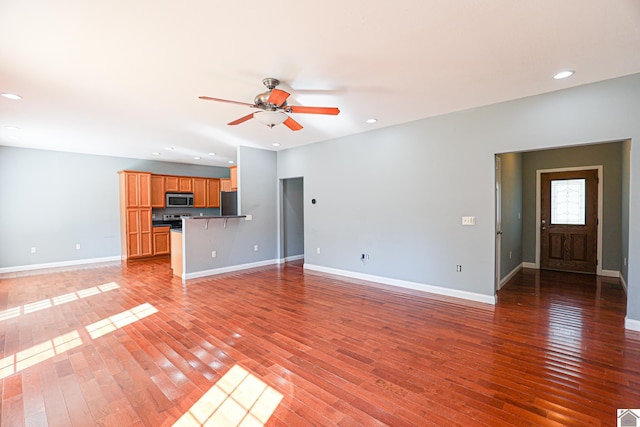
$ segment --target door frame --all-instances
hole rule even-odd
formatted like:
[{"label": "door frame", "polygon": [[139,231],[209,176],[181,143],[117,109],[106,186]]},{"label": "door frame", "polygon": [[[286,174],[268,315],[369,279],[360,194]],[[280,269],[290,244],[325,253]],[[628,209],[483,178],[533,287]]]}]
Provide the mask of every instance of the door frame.
[{"label": "door frame", "polygon": [[602,177],[603,165],[593,165],[591,166],[570,167],[547,169],[540,169],[536,170],[536,237],[535,268],[540,270],[540,255],[541,237],[540,233],[541,213],[541,175],[545,173],[564,172],[586,170],[597,170],[598,181],[597,186],[598,209],[597,216],[597,251],[596,255],[597,259],[596,271],[596,275],[603,276],[602,263],[602,235],[603,213],[603,181]]},{"label": "door frame", "polygon": [[495,158],[495,216],[496,220],[495,225],[495,283],[494,290],[497,291],[501,288],[501,246],[502,224],[501,206],[502,200],[502,188],[501,165],[501,158],[496,155]]}]

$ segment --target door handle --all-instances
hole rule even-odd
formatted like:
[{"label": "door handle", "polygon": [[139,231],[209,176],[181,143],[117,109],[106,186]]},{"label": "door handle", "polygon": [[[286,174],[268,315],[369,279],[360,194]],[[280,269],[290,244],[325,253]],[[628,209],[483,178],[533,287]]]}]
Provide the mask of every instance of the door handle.
[{"label": "door handle", "polygon": [[501,231],[497,231],[496,235],[497,233],[497,235],[501,235],[504,233]]}]

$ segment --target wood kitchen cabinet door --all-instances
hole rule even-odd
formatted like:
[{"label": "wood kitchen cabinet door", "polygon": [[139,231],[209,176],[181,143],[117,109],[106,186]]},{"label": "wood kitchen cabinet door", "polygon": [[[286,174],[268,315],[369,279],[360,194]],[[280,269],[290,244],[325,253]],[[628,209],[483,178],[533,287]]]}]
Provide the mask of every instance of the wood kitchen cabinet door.
[{"label": "wood kitchen cabinet door", "polygon": [[207,207],[207,179],[203,178],[192,178],[193,186],[194,203],[193,208],[202,208]]},{"label": "wood kitchen cabinet door", "polygon": [[238,187],[237,166],[233,166],[229,167],[230,171],[231,191],[235,191],[239,188]]},{"label": "wood kitchen cabinet door", "polygon": [[232,191],[231,184],[231,180],[227,178],[221,178],[220,181],[220,191],[226,191],[224,192]]},{"label": "wood kitchen cabinet door", "polygon": [[154,255],[163,255],[170,254],[170,227],[153,227],[153,243]]},{"label": "wood kitchen cabinet door", "polygon": [[124,191],[125,203],[126,207],[151,207],[151,173],[133,172],[123,171],[124,179],[124,189],[120,191]]},{"label": "wood kitchen cabinet door", "polygon": [[193,192],[193,178],[187,177],[179,177],[179,192]]},{"label": "wood kitchen cabinet door", "polygon": [[179,190],[179,178],[176,176],[165,176],[164,179],[164,184],[165,192],[178,192]]},{"label": "wood kitchen cabinet door", "polygon": [[160,175],[151,175],[151,206],[155,208],[165,208],[165,201],[164,176]]},{"label": "wood kitchen cabinet door", "polygon": [[131,208],[126,210],[126,221],[127,257],[132,258],[149,256],[153,255],[152,236],[151,208],[143,208],[139,209]]},{"label": "wood kitchen cabinet door", "polygon": [[206,199],[207,207],[214,208],[220,208],[220,190],[221,192],[220,183],[220,179],[207,179],[206,188]]}]

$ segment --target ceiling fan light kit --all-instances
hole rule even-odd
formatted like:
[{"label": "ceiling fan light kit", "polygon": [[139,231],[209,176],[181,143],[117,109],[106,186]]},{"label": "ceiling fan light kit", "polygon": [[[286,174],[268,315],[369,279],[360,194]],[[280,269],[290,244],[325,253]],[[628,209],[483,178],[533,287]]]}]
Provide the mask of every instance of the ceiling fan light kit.
[{"label": "ceiling fan light kit", "polygon": [[259,112],[253,113],[253,117],[260,122],[265,125],[271,128],[275,126],[284,122],[288,117],[287,115],[279,111],[263,111]]},{"label": "ceiling fan light kit", "polygon": [[296,131],[302,129],[302,125],[286,114],[295,113],[338,115],[340,111],[335,107],[317,107],[291,106],[287,105],[287,100],[290,95],[288,92],[275,88],[281,83],[278,79],[272,78],[265,78],[262,83],[268,88],[267,92],[261,93],[256,96],[253,104],[242,102],[204,96],[198,97],[201,99],[243,105],[262,110],[245,116],[228,123],[228,125],[238,125],[252,118],[256,118],[260,122],[271,128],[279,124],[283,124],[291,130]]}]

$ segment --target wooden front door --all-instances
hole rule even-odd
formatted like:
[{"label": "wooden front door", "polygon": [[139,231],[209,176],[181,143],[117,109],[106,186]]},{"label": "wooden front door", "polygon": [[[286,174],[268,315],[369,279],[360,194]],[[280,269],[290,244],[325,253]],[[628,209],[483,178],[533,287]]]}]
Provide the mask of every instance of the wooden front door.
[{"label": "wooden front door", "polygon": [[545,173],[541,174],[541,213],[540,268],[545,269],[591,273],[596,274],[597,258],[597,244],[598,170],[589,170]]}]

